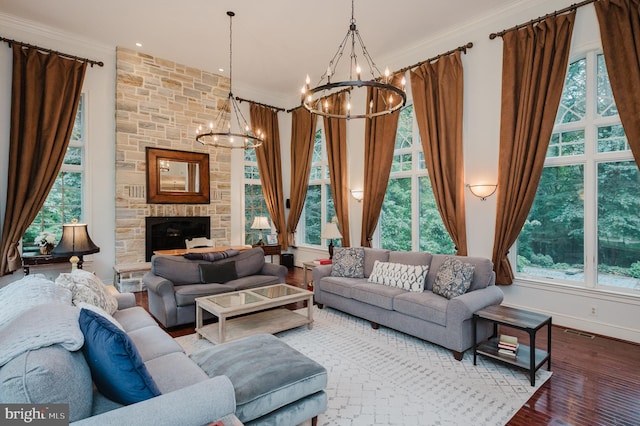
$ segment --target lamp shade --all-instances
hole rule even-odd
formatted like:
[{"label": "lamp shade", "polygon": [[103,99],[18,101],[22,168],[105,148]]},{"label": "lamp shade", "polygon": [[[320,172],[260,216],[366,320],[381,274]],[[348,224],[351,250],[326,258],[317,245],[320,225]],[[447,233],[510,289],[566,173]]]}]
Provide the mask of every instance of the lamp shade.
[{"label": "lamp shade", "polygon": [[335,222],[329,222],[326,226],[322,232],[321,237],[321,238],[326,239],[338,239],[342,238],[342,236]]},{"label": "lamp shade", "polygon": [[87,225],[74,222],[69,224],[63,224],[63,230],[62,237],[58,245],[52,250],[51,254],[54,256],[78,256],[100,252],[100,248],[94,244],[87,232]]},{"label": "lamp shade", "polygon": [[255,216],[253,222],[251,226],[251,229],[271,229],[271,226],[267,217],[263,216]]}]

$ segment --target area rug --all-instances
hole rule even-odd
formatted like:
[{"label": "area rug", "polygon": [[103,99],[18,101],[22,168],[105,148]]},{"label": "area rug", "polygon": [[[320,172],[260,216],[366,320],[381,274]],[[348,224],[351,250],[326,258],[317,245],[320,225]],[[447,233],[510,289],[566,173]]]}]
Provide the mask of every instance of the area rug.
[{"label": "area rug", "polygon": [[[551,375],[544,367],[537,371],[535,387],[530,386],[527,372],[478,356],[478,365],[474,366],[472,353],[469,349],[461,362],[455,360],[451,351],[382,326],[377,330],[372,329],[369,322],[329,308],[319,309],[315,306],[313,328],[302,327],[276,334],[287,344],[326,367],[328,371],[328,408],[318,419],[318,425],[347,425],[351,426],[390,425],[406,426],[411,425],[504,425]],[[188,354],[213,345],[204,339],[197,340],[194,334],[175,338]]]}]

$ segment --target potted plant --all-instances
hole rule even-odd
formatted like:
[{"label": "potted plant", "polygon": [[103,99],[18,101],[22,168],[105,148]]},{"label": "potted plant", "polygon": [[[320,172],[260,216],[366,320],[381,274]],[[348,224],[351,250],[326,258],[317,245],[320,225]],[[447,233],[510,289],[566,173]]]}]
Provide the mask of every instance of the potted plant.
[{"label": "potted plant", "polygon": [[38,235],[34,241],[38,245],[40,249],[40,253],[43,255],[49,255],[53,249],[56,242],[56,238],[55,235],[47,231],[43,231]]}]

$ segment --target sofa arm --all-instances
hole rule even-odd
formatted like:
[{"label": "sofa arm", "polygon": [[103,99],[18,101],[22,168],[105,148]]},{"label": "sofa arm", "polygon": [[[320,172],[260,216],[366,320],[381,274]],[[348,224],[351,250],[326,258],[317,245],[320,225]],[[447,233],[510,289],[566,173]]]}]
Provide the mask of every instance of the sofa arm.
[{"label": "sofa arm", "polygon": [[225,376],[217,376],[190,386],[137,403],[119,408],[96,416],[86,418],[70,424],[75,426],[88,425],[137,425],[152,424],[156,426],[195,425],[202,425],[211,423],[227,415],[234,413],[236,404],[234,388],[230,380]]},{"label": "sofa arm", "polygon": [[491,285],[485,288],[469,292],[450,300],[447,307],[447,323],[450,318],[458,322],[471,318],[473,313],[479,310],[492,305],[498,305],[503,301],[504,295],[501,289],[494,285]]},{"label": "sofa arm", "polygon": [[261,271],[261,275],[268,275],[277,276],[283,284],[286,280],[286,277],[288,273],[288,269],[285,266],[271,263],[265,263]]},{"label": "sofa arm", "polygon": [[135,296],[134,294],[129,292],[130,293],[121,293],[115,294],[115,296],[118,302],[118,310],[121,310],[133,307],[137,306],[136,305],[136,301]]},{"label": "sofa arm", "polygon": [[320,282],[321,279],[327,276],[330,276],[331,274],[332,269],[332,265],[328,264],[330,265],[318,265],[312,269],[312,275],[313,277],[314,285]]},{"label": "sofa arm", "polygon": [[147,272],[143,277],[143,282],[148,290],[161,296],[168,295],[174,296],[174,287],[173,282],[165,278],[156,275],[151,272]]}]

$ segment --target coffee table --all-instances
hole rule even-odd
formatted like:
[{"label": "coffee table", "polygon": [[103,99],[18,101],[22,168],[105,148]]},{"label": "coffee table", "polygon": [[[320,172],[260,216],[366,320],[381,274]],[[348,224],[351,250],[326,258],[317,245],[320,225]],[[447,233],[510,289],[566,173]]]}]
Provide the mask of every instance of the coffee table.
[{"label": "coffee table", "polygon": [[[311,330],[313,322],[313,292],[286,284],[272,285],[216,295],[196,298],[196,332],[199,338],[205,338],[214,343],[221,343],[255,334],[266,333],[271,334],[305,325]],[[305,316],[285,308],[282,306],[301,301],[307,301],[307,315]],[[203,314],[205,310],[218,318],[218,323],[203,325]]]}]

